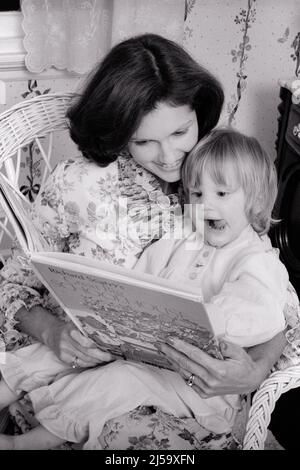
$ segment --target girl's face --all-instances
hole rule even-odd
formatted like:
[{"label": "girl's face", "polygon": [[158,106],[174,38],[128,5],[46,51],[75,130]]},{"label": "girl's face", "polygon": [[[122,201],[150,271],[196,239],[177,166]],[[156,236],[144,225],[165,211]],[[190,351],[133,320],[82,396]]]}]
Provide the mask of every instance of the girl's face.
[{"label": "girl's face", "polygon": [[181,166],[186,155],[196,144],[198,140],[198,124],[195,111],[191,109],[189,105],[174,107],[166,103],[160,103],[155,109],[144,116],[138,128],[130,140],[128,146],[129,152],[136,162],[164,181],[171,183],[180,180],[180,172]]},{"label": "girl's face", "polygon": [[235,240],[249,224],[245,211],[245,194],[243,189],[238,183],[233,171],[228,174],[226,180],[226,184],[220,184],[215,182],[211,177],[209,173],[204,168],[199,187],[190,189],[190,203],[199,204],[203,204],[204,214],[204,241],[208,244],[217,247],[222,247]]}]

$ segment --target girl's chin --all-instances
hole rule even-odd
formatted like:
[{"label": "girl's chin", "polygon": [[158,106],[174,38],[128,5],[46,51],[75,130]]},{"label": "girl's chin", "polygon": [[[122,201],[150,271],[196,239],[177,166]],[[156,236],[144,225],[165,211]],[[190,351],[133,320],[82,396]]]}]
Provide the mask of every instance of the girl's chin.
[{"label": "girl's chin", "polygon": [[227,244],[228,242],[227,240],[216,237],[204,237],[204,243],[206,243],[208,245],[212,246],[216,248],[220,248]]}]

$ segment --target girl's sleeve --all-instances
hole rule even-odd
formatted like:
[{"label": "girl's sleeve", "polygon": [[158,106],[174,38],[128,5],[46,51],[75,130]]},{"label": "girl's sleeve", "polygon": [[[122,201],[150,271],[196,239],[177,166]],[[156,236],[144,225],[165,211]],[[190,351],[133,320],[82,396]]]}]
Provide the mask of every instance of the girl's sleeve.
[{"label": "girl's sleeve", "polygon": [[284,314],[284,307],[287,299],[288,275],[284,266],[272,252],[268,252],[249,256],[239,261],[231,273],[219,294],[214,297],[206,305],[211,322],[216,335],[241,346],[246,347],[265,342],[284,329],[286,325]]},{"label": "girl's sleeve", "polygon": [[[16,241],[12,248],[11,255],[0,272],[0,333],[7,349],[12,347],[17,344],[23,344],[27,336],[19,332],[16,328],[15,314],[22,306],[28,310],[36,305],[43,305],[44,297],[48,295],[48,292],[37,278],[29,266],[29,261]],[[64,170],[64,164],[60,163],[49,177],[44,187],[40,192],[32,206],[31,215],[34,224],[41,232],[52,246],[57,250],[62,251],[67,243],[68,231],[65,223],[64,210],[64,194],[61,190]]]}]

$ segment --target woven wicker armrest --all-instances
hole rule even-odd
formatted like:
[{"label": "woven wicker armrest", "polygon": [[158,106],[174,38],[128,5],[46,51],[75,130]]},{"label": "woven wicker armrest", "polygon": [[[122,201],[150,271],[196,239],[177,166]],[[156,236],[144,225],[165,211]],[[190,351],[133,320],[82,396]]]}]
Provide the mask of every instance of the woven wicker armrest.
[{"label": "woven wicker armrest", "polygon": [[261,385],[255,394],[252,403],[249,413],[243,444],[243,450],[264,450],[265,442],[267,435],[267,431],[271,418],[271,414],[275,407],[276,402],[282,394],[294,388],[300,387],[300,366],[292,366],[283,371],[277,371],[272,373]]}]

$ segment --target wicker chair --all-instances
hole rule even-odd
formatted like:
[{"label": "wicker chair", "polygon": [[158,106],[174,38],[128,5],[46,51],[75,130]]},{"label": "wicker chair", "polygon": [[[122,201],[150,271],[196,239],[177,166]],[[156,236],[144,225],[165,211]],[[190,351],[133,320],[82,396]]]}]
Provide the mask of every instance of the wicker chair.
[{"label": "wicker chair", "polygon": [[[55,93],[42,95],[22,102],[12,107],[0,115],[0,169],[19,192],[20,196],[24,199],[24,195],[19,190],[19,181],[22,156],[22,148],[35,140],[45,164],[45,168],[42,178],[42,183],[51,169],[53,133],[67,128],[67,122],[65,114],[73,95],[72,93]],[[263,449],[267,433],[267,427],[270,421],[270,417],[275,405],[276,400],[285,392],[300,385],[300,365],[289,368],[282,372],[275,372],[263,383],[254,396],[247,423],[243,446],[245,450],[256,450]],[[1,224],[2,230],[0,237],[0,245],[4,232],[13,237],[7,226],[7,220],[4,215],[4,220]],[[48,136],[45,142],[40,138]],[[47,140],[47,148],[43,147]]]},{"label": "wicker chair", "polygon": [[[44,182],[48,174],[52,170],[51,162],[53,143],[53,136],[54,132],[66,130],[68,124],[65,115],[73,95],[72,93],[57,93],[41,95],[29,100],[25,100],[8,109],[0,115],[0,170],[14,187],[23,201],[28,204],[28,200],[19,189],[20,183],[20,172],[23,154],[22,149],[30,144],[34,142],[37,147],[44,162],[44,167],[41,184]],[[0,214],[0,247],[5,233],[12,240],[14,235],[10,230],[7,218],[4,214]],[[5,251],[0,250],[0,256],[3,262],[5,258]]]},{"label": "wicker chair", "polygon": [[265,442],[267,435],[268,428],[271,418],[271,414],[275,407],[276,402],[282,394],[292,389],[300,386],[300,366],[291,366],[285,370],[273,372],[261,385],[254,395],[248,417],[243,444],[243,450],[264,450]]}]

